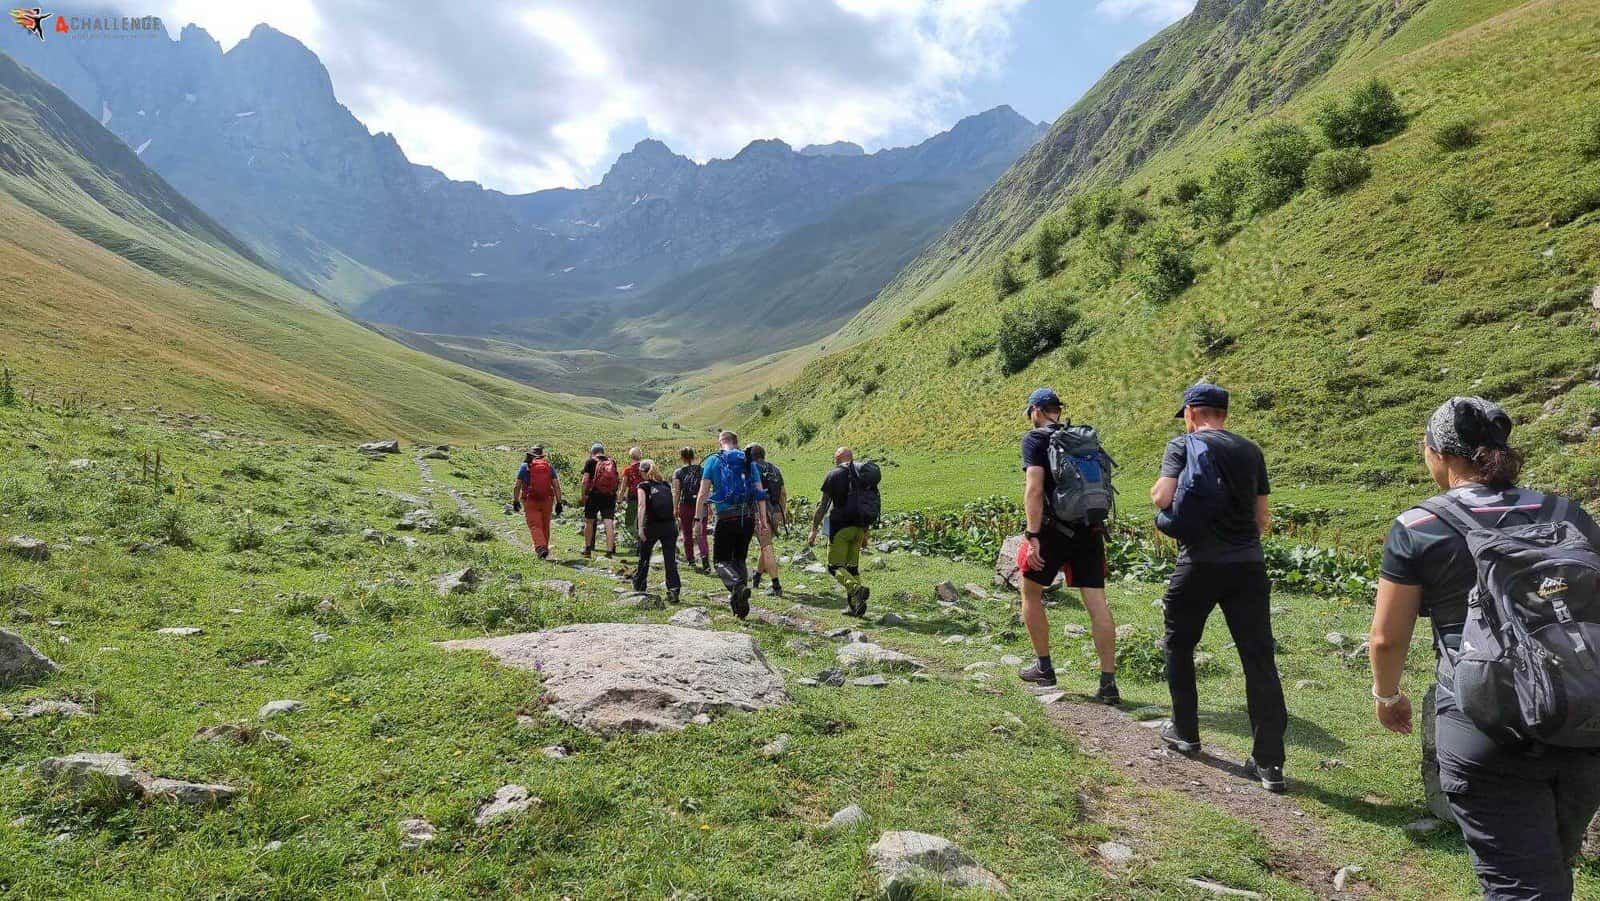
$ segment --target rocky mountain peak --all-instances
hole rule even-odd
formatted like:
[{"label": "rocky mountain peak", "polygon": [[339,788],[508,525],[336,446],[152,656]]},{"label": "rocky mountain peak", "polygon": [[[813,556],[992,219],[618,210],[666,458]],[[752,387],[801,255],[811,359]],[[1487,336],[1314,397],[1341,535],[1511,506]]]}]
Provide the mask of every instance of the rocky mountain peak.
[{"label": "rocky mountain peak", "polygon": [[838,157],[853,157],[865,155],[864,147],[852,142],[839,140],[826,144],[810,144],[802,148],[799,152],[802,156]]}]

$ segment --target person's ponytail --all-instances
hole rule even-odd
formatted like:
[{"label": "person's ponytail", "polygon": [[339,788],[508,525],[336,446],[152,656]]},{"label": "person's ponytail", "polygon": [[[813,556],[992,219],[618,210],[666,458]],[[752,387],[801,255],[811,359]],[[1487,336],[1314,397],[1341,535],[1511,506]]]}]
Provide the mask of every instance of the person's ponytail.
[{"label": "person's ponytail", "polygon": [[1479,471],[1481,481],[1488,487],[1502,489],[1515,485],[1525,462],[1521,453],[1509,447],[1495,447],[1483,446],[1476,449],[1471,458]]}]

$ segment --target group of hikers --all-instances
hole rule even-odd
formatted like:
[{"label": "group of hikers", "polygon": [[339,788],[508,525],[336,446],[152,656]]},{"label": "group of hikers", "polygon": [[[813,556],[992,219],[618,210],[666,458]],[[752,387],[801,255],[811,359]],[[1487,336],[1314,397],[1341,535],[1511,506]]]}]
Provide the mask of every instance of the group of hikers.
[{"label": "group of hikers", "polygon": [[[1578,503],[1517,485],[1523,458],[1509,443],[1513,423],[1501,407],[1480,397],[1453,397],[1438,407],[1422,430],[1421,455],[1440,492],[1397,516],[1384,543],[1369,644],[1375,717],[1390,732],[1411,734],[1413,707],[1400,682],[1417,619],[1430,619],[1437,662],[1430,696],[1437,751],[1435,777],[1464,836],[1482,888],[1489,899],[1571,899],[1572,868],[1600,798],[1600,529]],[[1228,429],[1229,392],[1202,382],[1185,389],[1177,415],[1185,430],[1166,445],[1150,496],[1157,528],[1178,541],[1179,556],[1163,597],[1164,651],[1172,717],[1160,726],[1160,741],[1184,756],[1201,752],[1195,654],[1211,612],[1220,608],[1243,668],[1252,747],[1245,771],[1267,791],[1284,792],[1288,712],[1276,662],[1269,580],[1262,541],[1270,526],[1268,467],[1260,447]],[[762,574],[781,595],[772,535],[785,528],[783,476],[758,444],[740,450],[736,434],[722,432],[718,449],[698,466],[689,447],[670,479],[636,449],[622,474],[597,444],[583,470],[585,555],[593,553],[597,520],[606,526],[609,556],[616,548],[614,521],[619,492],[641,550],[634,586],[642,592],[654,544],[662,547],[670,598],[678,600],[675,542],[681,534],[686,561],[707,563],[707,516],[715,514],[710,562],[728,589],[730,609],[742,619]],[[1026,525],[1017,553],[1021,614],[1037,658],[1018,677],[1036,686],[1056,686],[1044,592],[1059,580],[1081,592],[1099,665],[1098,701],[1118,705],[1115,622],[1106,595],[1106,530],[1115,505],[1114,463],[1094,428],[1069,422],[1057,392],[1043,387],[1029,395],[1021,448]],[[823,482],[807,545],[829,530],[828,569],[844,589],[850,614],[864,616],[870,592],[860,579],[859,558],[880,510],[878,468],[840,447]],[[549,513],[562,500],[554,471],[536,446],[519,474],[518,498],[541,508],[526,515],[541,557],[548,553]],[[761,547],[756,576],[749,578],[746,561],[752,539]]]},{"label": "group of hikers", "polygon": [[[580,502],[584,511],[583,556],[592,559],[600,533],[605,533],[607,559],[615,556],[618,547],[617,506],[624,507],[623,530],[639,551],[632,587],[644,593],[655,549],[660,548],[668,602],[678,604],[682,593],[676,546],[681,538],[685,564],[706,574],[714,571],[727,588],[729,608],[740,620],[749,615],[752,594],[767,577],[770,595],[782,598],[781,569],[774,539],[787,527],[788,495],[782,473],[759,443],[740,448],[737,434],[724,430],[719,436],[719,449],[699,462],[692,446],[678,450],[681,465],[670,474],[636,446],[629,451],[629,464],[621,470],[600,442],[593,445],[580,474]],[[821,527],[829,534],[828,569],[844,588],[849,614],[865,617],[870,591],[860,580],[860,554],[881,511],[879,467],[870,462],[857,464],[850,448],[840,448],[834,455],[835,466],[825,478],[807,544],[813,547]],[[549,556],[552,520],[564,507],[559,474],[541,444],[529,449],[513,486],[512,510],[524,513],[536,554],[543,559]],[[751,542],[758,546],[755,573],[748,568]]]}]

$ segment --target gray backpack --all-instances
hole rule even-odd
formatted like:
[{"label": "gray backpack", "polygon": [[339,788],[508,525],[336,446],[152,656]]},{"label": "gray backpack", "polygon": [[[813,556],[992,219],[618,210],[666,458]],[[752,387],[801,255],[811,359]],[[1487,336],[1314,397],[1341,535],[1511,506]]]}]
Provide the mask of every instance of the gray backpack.
[{"label": "gray backpack", "polygon": [[1532,523],[1501,528],[1480,525],[1468,505],[1456,498],[1432,499],[1419,505],[1465,536],[1479,578],[1469,597],[1469,608],[1458,650],[1451,655],[1453,687],[1460,708],[1478,728],[1502,744],[1600,748],[1600,562],[1600,555],[1584,535],[1565,519],[1571,504],[1565,497],[1547,496]]},{"label": "gray backpack", "polygon": [[1114,506],[1115,490],[1112,484],[1114,462],[1101,446],[1097,431],[1091,426],[1065,424],[1049,429],[1048,460],[1054,487],[1046,499],[1047,511],[1057,527],[1072,533],[1078,528],[1089,528],[1102,525],[1109,520]]}]

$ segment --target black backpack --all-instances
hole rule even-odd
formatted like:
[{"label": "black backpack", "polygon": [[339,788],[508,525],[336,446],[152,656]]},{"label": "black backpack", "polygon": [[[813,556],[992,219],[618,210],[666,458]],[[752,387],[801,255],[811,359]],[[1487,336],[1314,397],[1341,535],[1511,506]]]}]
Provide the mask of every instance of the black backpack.
[{"label": "black backpack", "polygon": [[1112,484],[1114,462],[1101,446],[1097,431],[1092,426],[1063,424],[1048,429],[1048,460],[1054,488],[1046,500],[1046,507],[1054,523],[1060,528],[1070,531],[1075,528],[1101,526],[1110,518],[1114,504],[1115,490]]},{"label": "black backpack", "polygon": [[686,503],[693,502],[698,495],[700,489],[702,477],[702,469],[697,465],[692,463],[681,466],[675,476],[680,481],[681,502]]},{"label": "black backpack", "polygon": [[845,505],[850,521],[865,529],[870,529],[876,525],[881,516],[881,495],[879,489],[881,481],[881,470],[875,463],[869,461],[862,463],[855,463],[845,466],[849,479],[849,494]]},{"label": "black backpack", "polygon": [[670,524],[676,521],[671,488],[667,483],[656,481],[647,481],[640,484],[646,494],[644,509],[645,523],[650,524]]},{"label": "black backpack", "polygon": [[1600,555],[1585,536],[1566,519],[1570,500],[1549,494],[1531,523],[1502,528],[1481,525],[1468,505],[1454,497],[1430,499],[1419,505],[1464,536],[1477,569],[1477,583],[1468,597],[1469,606],[1458,649],[1449,655],[1456,703],[1478,728],[1504,745],[1540,744],[1576,748],[1600,748]]},{"label": "black backpack", "polygon": [[782,473],[775,464],[763,460],[756,463],[757,468],[761,475],[763,486],[767,493],[769,498],[775,500],[782,495],[784,487],[784,479]]}]

